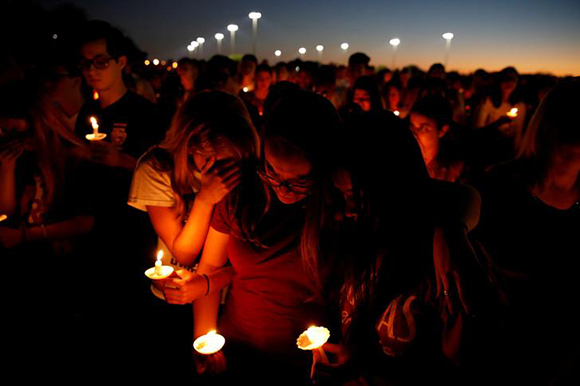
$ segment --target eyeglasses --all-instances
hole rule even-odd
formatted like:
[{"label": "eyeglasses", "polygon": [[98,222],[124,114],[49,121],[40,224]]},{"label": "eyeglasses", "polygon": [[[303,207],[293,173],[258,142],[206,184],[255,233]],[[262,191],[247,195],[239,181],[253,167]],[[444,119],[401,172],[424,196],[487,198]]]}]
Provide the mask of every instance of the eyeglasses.
[{"label": "eyeglasses", "polygon": [[85,59],[80,62],[79,65],[81,69],[89,71],[88,70],[90,69],[91,65],[95,67],[97,70],[101,70],[106,69],[109,65],[110,61],[115,59],[116,58],[110,56],[108,57],[97,57],[93,59]]},{"label": "eyeglasses", "polygon": [[269,185],[274,188],[278,188],[284,186],[288,190],[293,193],[299,195],[309,195],[311,188],[311,183],[304,184],[300,184],[290,183],[286,180],[282,181],[270,175],[263,171],[257,170],[257,173],[260,178]]}]

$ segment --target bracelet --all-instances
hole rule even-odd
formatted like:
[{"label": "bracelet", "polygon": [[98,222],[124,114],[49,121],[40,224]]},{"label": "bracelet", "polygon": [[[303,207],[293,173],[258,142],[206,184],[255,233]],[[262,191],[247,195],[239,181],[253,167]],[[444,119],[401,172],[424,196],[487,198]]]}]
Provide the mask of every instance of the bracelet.
[{"label": "bracelet", "polygon": [[46,228],[45,228],[44,224],[41,224],[40,227],[42,231],[43,235],[45,241],[48,240]]},{"label": "bracelet", "polygon": [[205,278],[207,286],[206,292],[204,296],[207,296],[209,294],[210,290],[210,284],[208,276],[205,274],[201,274],[201,276],[203,276]]}]

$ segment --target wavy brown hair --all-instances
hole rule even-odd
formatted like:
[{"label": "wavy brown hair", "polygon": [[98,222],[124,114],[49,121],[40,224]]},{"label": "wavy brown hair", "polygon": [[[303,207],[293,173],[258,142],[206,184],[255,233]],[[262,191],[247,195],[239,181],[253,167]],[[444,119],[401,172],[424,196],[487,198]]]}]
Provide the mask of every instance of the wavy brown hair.
[{"label": "wavy brown hair", "polygon": [[201,183],[195,178],[194,173],[197,169],[194,164],[192,154],[197,150],[216,151],[224,147],[231,147],[242,159],[256,159],[259,154],[259,137],[252,123],[248,112],[242,101],[237,97],[221,91],[205,91],[191,98],[181,105],[173,119],[164,141],[159,145],[160,149],[165,150],[167,157],[161,166],[172,169],[171,182],[177,202],[178,213],[182,218],[185,214],[186,199],[192,192],[192,187],[199,188]]}]

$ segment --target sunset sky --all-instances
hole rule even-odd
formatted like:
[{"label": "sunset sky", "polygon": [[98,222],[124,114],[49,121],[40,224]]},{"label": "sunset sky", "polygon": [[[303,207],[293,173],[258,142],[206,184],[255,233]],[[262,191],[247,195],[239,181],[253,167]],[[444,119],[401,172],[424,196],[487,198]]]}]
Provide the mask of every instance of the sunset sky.
[{"label": "sunset sky", "polygon": [[[178,59],[188,54],[187,45],[201,35],[206,39],[203,50],[203,57],[207,58],[216,53],[215,33],[220,32],[226,36],[222,44],[222,53],[230,54],[229,32],[225,28],[230,23],[238,24],[240,28],[236,34],[236,53],[251,52],[252,30],[248,12],[260,11],[263,17],[259,20],[258,57],[273,63],[298,57],[298,47],[306,47],[305,60],[319,60],[314,46],[321,44],[325,47],[321,61],[346,62],[346,57],[340,48],[340,43],[349,42],[348,54],[360,51],[369,54],[372,65],[392,67],[394,54],[388,40],[396,37],[401,40],[395,59],[396,68],[413,63],[425,69],[433,62],[444,62],[446,42],[441,36],[444,32],[454,32],[449,55],[448,69],[464,72],[482,68],[492,72],[512,64],[522,73],[548,72],[558,75],[580,75],[580,1],[566,0],[542,1],[533,0],[443,1],[410,0],[406,1],[361,0],[357,1],[316,1],[312,0],[274,1],[224,0],[216,1],[178,0],[160,1],[146,0],[68,0],[85,10],[89,18],[105,20],[123,29],[151,58]],[[59,0],[40,1],[48,9],[65,1]],[[277,48],[283,52],[279,59],[273,55]],[[196,51],[192,57],[201,57]]]}]

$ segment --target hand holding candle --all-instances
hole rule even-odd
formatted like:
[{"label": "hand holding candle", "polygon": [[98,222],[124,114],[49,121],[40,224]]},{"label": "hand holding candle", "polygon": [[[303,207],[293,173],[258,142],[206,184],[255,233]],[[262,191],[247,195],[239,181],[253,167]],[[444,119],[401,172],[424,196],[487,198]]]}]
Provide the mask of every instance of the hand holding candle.
[{"label": "hand holding candle", "polygon": [[160,249],[157,255],[157,259],[154,267],[148,269],[145,273],[147,277],[153,280],[159,280],[164,279],[171,275],[174,271],[173,267],[169,266],[162,265],[163,251]]},{"label": "hand holding candle", "polygon": [[329,330],[325,327],[311,326],[298,337],[297,341],[297,345],[299,349],[306,350],[312,350],[317,349],[325,361],[328,362],[328,359],[322,348],[329,338],[330,334]]},{"label": "hand holding candle", "polygon": [[86,137],[89,141],[98,141],[102,140],[106,137],[106,133],[99,133],[99,126],[97,120],[93,115],[91,118],[90,116],[90,121],[93,129],[93,133],[91,134],[87,134]]}]

